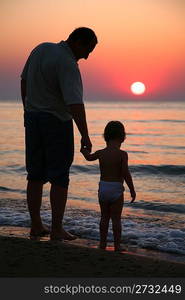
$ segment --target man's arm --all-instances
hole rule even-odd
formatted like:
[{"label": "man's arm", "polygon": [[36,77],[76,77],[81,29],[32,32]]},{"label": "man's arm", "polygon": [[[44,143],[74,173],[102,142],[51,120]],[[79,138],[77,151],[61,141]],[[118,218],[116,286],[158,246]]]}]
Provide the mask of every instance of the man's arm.
[{"label": "man's arm", "polygon": [[88,151],[91,152],[92,145],[88,134],[88,129],[86,120],[86,116],[84,104],[70,104],[72,105],[68,105],[69,109],[70,112],[74,120],[81,135],[81,147],[83,147],[85,146]]},{"label": "man's arm", "polygon": [[25,109],[25,104],[26,90],[26,80],[25,79],[21,79],[21,94],[23,106]]}]

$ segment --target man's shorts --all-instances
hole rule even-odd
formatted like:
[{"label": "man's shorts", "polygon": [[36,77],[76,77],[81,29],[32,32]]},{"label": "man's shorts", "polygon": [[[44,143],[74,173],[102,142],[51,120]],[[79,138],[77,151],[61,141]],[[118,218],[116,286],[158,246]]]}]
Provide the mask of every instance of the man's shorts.
[{"label": "man's shorts", "polygon": [[73,124],[72,120],[62,122],[62,121],[50,113],[44,112],[25,112],[24,117],[25,130],[26,162],[26,169],[28,173],[27,180],[40,181],[44,183],[49,182],[58,185],[62,187],[67,188],[69,183],[69,170],[73,160],[74,154],[74,143]]}]

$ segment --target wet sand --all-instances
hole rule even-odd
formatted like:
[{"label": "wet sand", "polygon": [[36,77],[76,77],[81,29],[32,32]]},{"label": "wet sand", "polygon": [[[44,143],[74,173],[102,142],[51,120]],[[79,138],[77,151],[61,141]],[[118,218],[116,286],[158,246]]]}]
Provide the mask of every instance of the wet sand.
[{"label": "wet sand", "polygon": [[104,251],[93,247],[91,242],[86,240],[80,239],[70,242],[50,242],[48,238],[44,238],[40,241],[35,241],[29,240],[29,228],[9,227],[2,226],[0,229],[0,276],[3,277],[185,277],[185,264],[166,260],[162,260],[157,257],[149,257],[132,252],[126,251],[120,253],[116,253],[112,251]]}]

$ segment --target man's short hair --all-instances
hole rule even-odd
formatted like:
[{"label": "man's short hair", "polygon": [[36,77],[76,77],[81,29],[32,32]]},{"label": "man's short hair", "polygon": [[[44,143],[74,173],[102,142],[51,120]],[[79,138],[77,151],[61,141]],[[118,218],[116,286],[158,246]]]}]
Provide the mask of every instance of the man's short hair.
[{"label": "man's short hair", "polygon": [[97,41],[98,43],[96,35],[92,29],[84,27],[78,27],[80,28],[76,28],[70,35],[69,34],[68,41],[74,41],[72,42],[79,40],[81,41],[83,45],[87,45],[93,40],[95,40],[97,44]]}]

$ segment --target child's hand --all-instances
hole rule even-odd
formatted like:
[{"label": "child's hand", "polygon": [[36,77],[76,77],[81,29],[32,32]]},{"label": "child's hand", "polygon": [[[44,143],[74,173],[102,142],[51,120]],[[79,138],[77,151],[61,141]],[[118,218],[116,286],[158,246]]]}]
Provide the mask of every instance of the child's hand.
[{"label": "child's hand", "polygon": [[136,198],[136,194],[135,190],[131,191],[130,190],[131,197],[132,199],[130,203],[133,203],[134,202]]},{"label": "child's hand", "polygon": [[93,161],[97,159],[98,159],[98,153],[99,151],[94,152],[96,153],[90,153],[87,147],[86,146],[82,146],[80,150],[80,151],[83,155],[87,161]]}]

